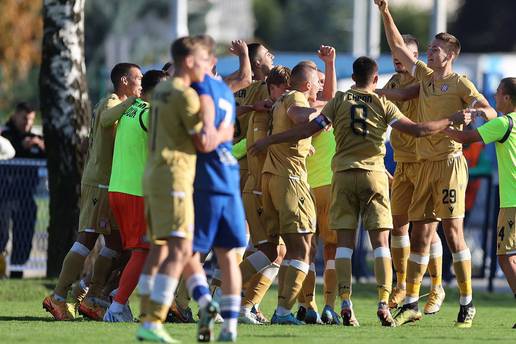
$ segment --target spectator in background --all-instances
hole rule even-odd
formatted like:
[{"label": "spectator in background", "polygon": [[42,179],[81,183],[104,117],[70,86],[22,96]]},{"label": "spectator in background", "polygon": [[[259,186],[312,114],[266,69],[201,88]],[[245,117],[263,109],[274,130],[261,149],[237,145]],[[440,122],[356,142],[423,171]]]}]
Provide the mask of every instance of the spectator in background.
[{"label": "spectator in background", "polygon": [[[14,163],[0,166],[0,252],[4,252],[9,238],[9,223],[12,219],[12,250],[10,260],[10,265],[23,265],[27,262],[31,251],[37,212],[37,207],[33,197],[38,181],[38,167],[25,164]],[[17,104],[14,112],[6,124],[1,135],[10,142],[15,151],[15,158],[41,159],[45,157],[45,145],[42,137],[32,131],[35,117],[35,111],[26,101]],[[19,278],[23,277],[23,271],[12,270],[10,274],[11,278]]]}]

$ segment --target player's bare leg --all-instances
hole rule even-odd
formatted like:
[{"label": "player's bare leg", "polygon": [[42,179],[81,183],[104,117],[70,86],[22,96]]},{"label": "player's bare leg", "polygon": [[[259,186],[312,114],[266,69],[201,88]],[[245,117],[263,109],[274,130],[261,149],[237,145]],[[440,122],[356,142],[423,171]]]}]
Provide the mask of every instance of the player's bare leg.
[{"label": "player's bare leg", "polygon": [[289,234],[281,235],[284,241],[287,249],[285,259],[289,261],[289,264],[285,271],[283,286],[278,292],[278,307],[276,308],[277,324],[291,324],[298,325],[303,323],[294,317],[291,311],[295,303],[309,270],[310,251],[312,234]]},{"label": "player's bare leg", "polygon": [[456,324],[457,327],[467,328],[471,327],[473,319],[476,313],[476,309],[473,305],[472,298],[471,267],[471,253],[464,239],[463,226],[463,218],[456,218],[454,219],[446,219],[442,221],[443,227],[447,242],[453,257],[453,265],[459,289],[460,299],[460,308]]},{"label": "player's bare leg", "polygon": [[383,327],[384,326],[390,327],[394,326],[394,321],[388,307],[388,302],[392,284],[392,263],[391,254],[389,248],[389,229],[380,229],[376,230],[371,230],[368,232],[373,249],[375,261],[374,264],[374,269],[378,292],[378,306],[377,315]]},{"label": "player's bare leg", "polygon": [[355,316],[353,309],[351,298],[352,290],[352,256],[355,245],[356,233],[356,229],[341,229],[337,231],[337,236],[338,246],[336,250],[335,261],[337,277],[338,294],[341,300],[341,314],[344,327],[345,326],[359,326],[359,323]]},{"label": "player's bare leg", "polygon": [[402,305],[406,295],[406,285],[407,265],[410,252],[409,223],[407,215],[393,215],[393,229],[391,232],[391,251],[392,259],[396,274],[396,285],[392,291],[389,301],[389,308],[397,308]]}]

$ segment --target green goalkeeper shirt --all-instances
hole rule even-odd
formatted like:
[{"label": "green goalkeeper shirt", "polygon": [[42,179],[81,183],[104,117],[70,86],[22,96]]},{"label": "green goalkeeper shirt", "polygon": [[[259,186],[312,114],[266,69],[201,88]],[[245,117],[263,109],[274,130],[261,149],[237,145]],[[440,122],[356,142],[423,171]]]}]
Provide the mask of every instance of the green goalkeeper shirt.
[{"label": "green goalkeeper shirt", "polygon": [[150,104],[140,99],[136,99],[132,105],[124,112],[119,121],[116,130],[111,177],[109,187],[109,192],[117,192],[129,194],[137,196],[143,196],[142,180],[147,159],[148,141],[147,131],[149,120],[149,114]]}]

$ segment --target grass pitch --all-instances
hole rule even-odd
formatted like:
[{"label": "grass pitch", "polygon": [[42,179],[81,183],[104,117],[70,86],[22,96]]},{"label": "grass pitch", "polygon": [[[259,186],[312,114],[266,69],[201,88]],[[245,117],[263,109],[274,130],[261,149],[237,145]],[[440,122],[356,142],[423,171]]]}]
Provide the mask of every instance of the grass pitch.
[{"label": "grass pitch", "polygon": [[[355,284],[353,298],[356,315],[361,325],[361,328],[345,328],[341,326],[312,325],[302,326],[263,326],[239,325],[239,343],[297,343],[383,343],[454,343],[458,342],[471,343],[493,342],[500,343],[516,343],[516,329],[511,328],[516,321],[516,304],[511,294],[504,294],[476,292],[473,298],[477,309],[477,315],[472,329],[455,329],[453,325],[458,309],[457,303],[458,297],[456,291],[448,289],[445,303],[440,313],[432,316],[426,316],[416,324],[395,328],[382,328],[376,318],[376,291],[373,285]],[[56,322],[42,309],[41,302],[55,284],[54,280],[0,280],[0,343],[127,343],[136,342],[134,335],[138,324],[111,324],[80,320],[69,322]],[[195,325],[166,324],[166,328],[175,338],[187,343],[194,343]],[[261,306],[263,311],[270,316],[274,310],[276,293],[273,289],[268,295]],[[133,313],[138,314],[138,298],[132,298]],[[322,305],[321,291],[318,287],[318,304]]]}]

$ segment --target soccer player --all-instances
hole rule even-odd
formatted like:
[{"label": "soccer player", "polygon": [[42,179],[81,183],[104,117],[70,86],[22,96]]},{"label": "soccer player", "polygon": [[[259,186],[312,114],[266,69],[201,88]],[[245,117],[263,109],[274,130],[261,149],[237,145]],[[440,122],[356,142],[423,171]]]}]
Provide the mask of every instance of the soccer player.
[{"label": "soccer player", "polygon": [[[428,266],[430,245],[438,224],[433,218],[441,219],[452,257],[460,294],[460,307],[455,327],[470,328],[476,312],[472,300],[471,271],[471,254],[464,239],[463,228],[463,220],[465,209],[465,192],[468,175],[467,163],[462,153],[462,146],[442,133],[431,137],[417,140],[416,152],[419,163],[417,177],[411,204],[408,213],[409,219],[413,224],[413,232],[407,270],[407,294],[403,306],[396,318],[397,325],[419,320],[422,316],[418,309],[419,291],[423,275]],[[453,72],[453,63],[460,52],[460,44],[457,38],[448,33],[440,33],[435,36],[428,49],[428,66],[415,58],[413,54],[407,49],[390,13],[387,0],[375,0],[381,11],[388,43],[393,54],[419,83],[418,117],[420,121],[437,119],[468,107],[481,111],[487,120],[496,117],[496,111],[490,107],[487,101],[466,77]]]},{"label": "soccer player", "polygon": [[[260,324],[268,322],[257,310],[259,304],[278,274],[279,268],[285,254],[285,245],[277,245],[274,240],[267,235],[263,212],[261,177],[266,154],[248,155],[249,173],[242,194],[247,220],[249,226],[251,243],[257,251],[246,257],[240,265],[242,273],[242,282],[246,286],[240,312],[239,321],[243,323]],[[277,99],[289,89],[291,73],[289,68],[282,66],[274,66],[269,73],[266,81],[270,98],[270,104],[274,103]],[[251,144],[267,135],[270,125],[272,108],[268,111],[254,111],[250,114],[247,134],[246,138],[247,144]],[[255,313],[251,310],[255,307]]]},{"label": "soccer player", "polygon": [[[307,175],[305,163],[311,144],[309,138],[293,143],[287,143],[269,147],[264,164],[262,174],[263,212],[268,234],[278,245],[280,237],[285,243],[287,251],[285,258],[290,264],[282,264],[279,271],[280,277],[278,293],[278,306],[271,322],[279,324],[291,324],[298,325],[303,323],[294,317],[291,311],[309,270],[309,256],[312,236],[315,231],[316,221],[315,206],[307,181]],[[316,99],[319,88],[319,82],[316,69],[306,64],[298,64],[292,69],[291,78],[291,90],[283,95],[275,104],[272,119],[272,133],[282,132],[300,123],[308,122],[309,117],[303,114],[299,115],[290,110],[309,107],[308,101]]]},{"label": "soccer player", "polygon": [[157,86],[152,97],[152,112],[149,128],[149,154],[143,180],[143,187],[149,235],[152,241],[150,251],[138,283],[138,287],[141,298],[141,324],[136,336],[140,340],[164,342],[170,343],[174,341],[162,326],[173,299],[179,278],[183,274],[190,292],[199,304],[201,316],[200,327],[201,340],[209,340],[211,336],[211,318],[217,311],[217,305],[212,302],[205,275],[199,262],[192,258],[192,242],[194,235],[194,214],[193,187],[196,165],[196,149],[206,150],[202,136],[203,124],[198,115],[200,107],[198,94],[190,87],[192,82],[202,81],[211,61],[208,48],[201,37],[183,37],[173,43],[171,49],[175,70],[174,78]]},{"label": "soccer player", "polygon": [[147,130],[149,121],[150,101],[151,92],[157,84],[168,77],[166,72],[158,70],[150,70],[143,75],[142,82],[142,97],[137,99],[131,97],[117,106],[102,113],[100,120],[102,127],[111,127],[118,121],[116,132],[109,190],[109,199],[110,205],[120,230],[123,249],[131,252],[130,258],[122,272],[114,299],[104,316],[104,321],[111,322],[132,322],[134,319],[127,302],[130,296],[135,289],[149,249],[149,243],[144,241],[146,230],[143,193],[141,182],[147,158],[148,142],[148,134]]},{"label": "soccer player", "polygon": [[[220,314],[224,320],[218,341],[236,341],[237,331],[237,320],[239,312],[241,299],[241,276],[238,264],[237,249],[245,248],[247,242],[244,211],[240,193],[238,163],[232,154],[232,135],[216,147],[214,151],[208,153],[198,152],[194,185],[195,227],[193,250],[198,260],[199,254],[208,254],[213,247],[221,272],[221,285],[222,295],[220,299]],[[230,88],[222,81],[207,74],[202,82],[193,83],[192,86],[200,96],[202,113],[208,108],[207,103],[211,102],[211,107],[215,110],[214,117],[210,114],[206,114],[216,128],[230,128],[232,133],[236,117],[235,100]],[[214,40],[208,36],[201,36],[211,48],[210,55],[212,62],[211,71],[215,65]],[[202,339],[209,340],[210,334]],[[201,314],[200,324],[204,321]]]},{"label": "soccer player", "polygon": [[[497,229],[497,249],[498,261],[516,299],[516,170],[516,82],[516,77],[509,77],[501,80],[495,95],[496,109],[504,115],[494,119],[474,130],[457,131],[451,128],[444,132],[456,141],[464,144],[482,141],[486,144],[495,142],[500,185],[500,206]],[[472,110],[472,114],[476,114],[477,110]],[[512,327],[516,329],[516,324]]]},{"label": "soccer player", "polygon": [[240,170],[240,182],[242,191],[248,175],[248,169],[246,153],[246,143],[245,139],[247,132],[251,112],[255,110],[255,104],[269,97],[267,86],[265,80],[273,66],[274,55],[263,45],[256,43],[248,44],[249,55],[253,76],[253,83],[247,87],[242,89],[235,93],[235,98],[237,109],[237,119],[235,125],[235,137],[233,141],[235,145],[233,150],[239,160]]},{"label": "soccer player", "polygon": [[[335,257],[339,292],[341,299],[341,314],[344,326],[358,326],[351,303],[351,262],[359,216],[362,216],[363,226],[368,231],[375,257],[375,273],[378,289],[378,306],[377,315],[383,326],[393,326],[394,322],[388,308],[387,304],[392,282],[391,256],[388,243],[389,231],[392,227],[389,199],[388,181],[383,160],[385,153],[384,141],[388,125],[413,136],[427,136],[438,132],[450,125],[462,123],[470,118],[469,114],[458,112],[451,117],[431,122],[415,123],[403,115],[395,105],[374,93],[378,79],[378,68],[375,61],[367,57],[359,57],[353,64],[353,79],[356,83],[354,88],[345,92],[337,92],[336,96],[323,108],[321,114],[307,124],[301,125],[284,132],[264,138],[250,147],[250,153],[255,154],[270,146],[269,150],[281,142],[295,142],[300,139],[308,137],[333,124],[336,143],[336,152],[332,162],[333,172],[329,227],[337,231],[338,246]],[[297,112],[314,112],[314,108]]]},{"label": "soccer player", "polygon": [[114,127],[101,127],[99,120],[102,112],[117,105],[131,96],[139,97],[141,92],[141,82],[142,74],[138,65],[128,63],[119,63],[112,68],[111,79],[115,91],[101,100],[95,108],[92,118],[87,159],[81,182],[81,192],[79,226],[79,233],[76,241],[64,259],[62,269],[56,287],[51,295],[46,297],[43,302],[43,308],[52,314],[56,320],[68,320],[73,319],[73,314],[67,309],[66,300],[69,289],[73,282],[77,280],[82,271],[85,259],[93,248],[99,235],[103,235],[106,244],[101,250],[96,259],[89,289],[85,299],[79,304],[79,313],[94,320],[102,320],[105,310],[96,299],[100,296],[101,291],[111,271],[113,260],[118,257],[121,249],[120,234],[108,202],[108,194],[114,143]]},{"label": "soccer player", "polygon": [[[410,249],[408,210],[411,202],[417,175],[416,138],[398,131],[392,131],[390,140],[394,153],[394,159],[397,163],[392,183],[391,202],[393,221],[393,230],[391,234],[391,252],[393,263],[396,273],[396,285],[391,294],[389,301],[389,308],[397,308],[402,305],[406,294],[406,272]],[[430,257],[428,267],[431,278],[431,290],[424,308],[424,314],[433,314],[439,311],[445,296],[442,286],[442,245],[439,235],[435,232],[430,248]],[[399,89],[419,84],[416,80],[396,57],[392,57],[396,73],[385,85],[383,89]],[[418,121],[417,116],[418,99],[414,98],[406,101],[393,101],[404,115],[414,121]],[[410,35],[402,35],[406,48],[418,59],[418,42],[416,38]],[[428,70],[429,75],[432,70]]]},{"label": "soccer player", "polygon": [[[323,255],[325,267],[323,288],[325,305],[320,316],[315,301],[315,291],[316,277],[314,260],[316,255],[317,243],[314,236],[310,255],[310,269],[298,299],[300,307],[295,317],[308,323],[320,323],[335,324],[339,323],[338,315],[333,311],[336,295],[336,273],[335,268],[336,232],[328,230],[328,219],[332,173],[331,168],[331,161],[335,153],[335,139],[332,130],[320,132],[312,137],[312,143],[315,153],[307,157],[306,162],[309,184],[313,193],[315,200],[318,235],[323,241]],[[324,73],[318,71],[320,89],[316,101],[309,104],[313,107],[317,107],[322,109],[326,102],[333,98],[337,89],[335,69],[335,51],[333,47],[322,45],[318,51],[318,55],[325,65]]]}]

